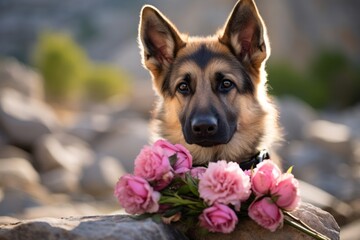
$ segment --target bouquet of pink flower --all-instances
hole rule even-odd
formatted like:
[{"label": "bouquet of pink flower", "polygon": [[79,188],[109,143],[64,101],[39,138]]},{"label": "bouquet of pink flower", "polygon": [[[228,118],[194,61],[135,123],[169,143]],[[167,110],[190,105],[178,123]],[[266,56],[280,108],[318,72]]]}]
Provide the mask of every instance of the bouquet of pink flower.
[{"label": "bouquet of pink flower", "polygon": [[[158,140],[151,146],[145,146],[135,160],[134,175],[128,174],[121,177],[116,185],[114,194],[127,213],[134,214],[143,214],[147,213],[159,215],[165,223],[177,221],[184,218],[190,221],[196,220],[200,226],[211,232],[231,233],[235,228],[239,217],[248,216],[261,226],[273,232],[282,227],[284,222],[298,228],[306,233],[319,239],[326,239],[326,237],[319,234],[289,213],[297,208],[300,202],[298,182],[291,173],[291,167],[286,173],[282,173],[278,167],[270,160],[265,160],[249,170],[243,171],[237,163],[222,160],[209,163],[207,167],[192,167],[192,156],[186,148],[179,144],[174,145],[164,140]],[[284,218],[284,215],[290,216],[290,220]]]}]

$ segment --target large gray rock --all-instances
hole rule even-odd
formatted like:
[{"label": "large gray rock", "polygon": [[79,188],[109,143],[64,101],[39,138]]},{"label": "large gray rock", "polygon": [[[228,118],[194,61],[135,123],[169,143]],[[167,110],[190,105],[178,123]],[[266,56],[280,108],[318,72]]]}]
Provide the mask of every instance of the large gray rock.
[{"label": "large gray rock", "polygon": [[82,239],[93,240],[165,240],[183,240],[187,239],[184,235],[170,226],[154,222],[150,219],[142,220],[135,220],[129,216],[119,215],[113,216],[101,216],[65,218],[47,218],[24,221],[17,221],[17,222],[0,226],[0,240],[31,239],[64,240],[78,240]]},{"label": "large gray rock", "polygon": [[37,207],[47,205],[53,203],[53,199],[46,190],[45,188],[38,184],[34,184],[28,185],[29,184],[24,184],[21,189],[19,186],[7,186],[4,188],[0,197],[0,216],[12,215],[17,214],[21,214],[25,210],[32,207]]},{"label": "large gray rock", "polygon": [[282,149],[282,157],[286,166],[285,169],[290,166],[294,166],[293,171],[295,177],[322,189],[338,198],[338,199],[346,201],[359,198],[360,194],[360,190],[358,186],[360,180],[353,176],[353,170],[344,158],[323,147],[311,142],[302,142],[292,141],[291,143]]},{"label": "large gray rock", "polygon": [[69,171],[65,169],[55,169],[41,174],[41,181],[44,186],[52,192],[59,193],[71,193],[75,192],[79,190],[79,183],[80,179],[79,175]]},{"label": "large gray rock", "polygon": [[0,60],[0,89],[5,88],[10,88],[14,89],[18,91],[25,96],[30,98],[43,99],[44,95],[43,80],[40,75],[31,69],[22,64],[16,60],[11,58],[12,59],[8,59]]},{"label": "large gray rock", "polygon": [[[245,220],[241,222],[231,234],[210,234],[203,236],[198,235],[196,231],[192,233],[191,238],[199,240],[214,240],[218,239],[225,240],[241,239],[252,240],[269,240],[267,239],[286,240],[290,239],[293,240],[312,240],[313,238],[288,225],[284,224],[283,228],[274,232],[271,232],[261,227],[251,220]],[[299,218],[308,225],[315,230],[326,236],[331,240],[335,240],[339,239],[340,229],[334,218],[328,213],[309,204],[303,203],[299,209],[291,214]]]},{"label": "large gray rock", "polygon": [[299,99],[293,97],[287,96],[288,97],[283,97],[279,99],[278,104],[280,112],[280,120],[281,124],[284,128],[284,132],[285,136],[284,137],[287,141],[297,139],[304,139],[304,135],[303,131],[307,125],[317,118],[317,114],[313,108],[304,102]]},{"label": "large gray rock", "polygon": [[86,192],[96,196],[103,195],[108,195],[113,193],[115,184],[118,180],[125,172],[125,171],[119,162],[115,158],[108,156],[103,156],[105,157],[100,157],[95,161],[91,164],[83,168],[83,173],[81,179],[81,186]]},{"label": "large gray rock", "polygon": [[0,159],[0,186],[16,186],[21,187],[38,183],[40,179],[38,174],[28,160],[20,158],[9,158],[5,159]]},{"label": "large gray rock", "polygon": [[94,140],[98,135],[107,132],[110,127],[111,121],[109,114],[93,113],[82,113],[77,118],[75,122],[72,126],[69,127],[68,132],[88,142],[90,142]]},{"label": "large gray rock", "polygon": [[45,134],[56,131],[59,125],[55,115],[51,108],[44,103],[34,98],[30,98],[13,89],[5,88],[0,91],[0,123],[9,137],[11,142],[27,147],[32,146],[35,141]]},{"label": "large gray rock", "polygon": [[[162,240],[160,239],[177,240],[188,239],[173,226],[155,222],[151,219],[137,220],[125,215],[117,215],[109,216],[100,216],[69,218],[48,218],[29,220],[19,220],[8,224],[0,225],[0,240],[24,239],[75,240],[85,239],[92,240],[108,239],[106,240],[128,240],[145,239]],[[286,225],[282,229],[272,233],[265,229],[257,225],[254,221],[247,219],[243,219],[232,234],[211,234],[203,236],[197,235],[198,231],[194,223],[194,231],[189,235],[190,239],[198,240],[203,239],[209,240],[216,239],[245,239],[249,240],[276,239],[280,240],[291,239],[313,239],[298,230]],[[298,217],[314,229],[334,240],[339,239],[339,227],[334,219],[330,214],[308,204],[303,204],[299,210],[293,214]],[[177,228],[182,228],[178,223]]]},{"label": "large gray rock", "polygon": [[61,168],[65,169],[76,174],[80,174],[83,167],[93,162],[95,157],[94,153],[86,142],[74,136],[68,134],[62,133],[52,134],[44,135],[36,144],[35,149],[35,153],[37,164],[42,172],[50,171],[51,170]]},{"label": "large gray rock", "polygon": [[134,159],[139,154],[140,150],[144,145],[148,143],[149,133],[148,122],[142,119],[138,118],[139,119],[119,119],[112,127],[111,132],[97,139],[97,141],[93,143],[95,151],[102,155],[106,155],[114,157],[120,161],[126,170],[126,171],[131,172],[133,171]]},{"label": "large gray rock", "polygon": [[4,146],[0,146],[0,159],[13,158],[20,158],[25,159],[29,161],[32,161],[32,157],[31,154],[20,148],[10,145],[2,145]]},{"label": "large gray rock", "polygon": [[345,160],[348,159],[351,161],[353,153],[353,144],[351,136],[351,129],[346,126],[346,125],[334,123],[329,121],[323,120],[316,120],[307,125],[305,129],[305,136],[309,139],[315,143],[336,154],[343,156]]},{"label": "large gray rock", "polygon": [[340,236],[342,240],[358,240],[359,238],[360,220],[360,219],[359,219],[355,221],[343,227],[342,227]]}]

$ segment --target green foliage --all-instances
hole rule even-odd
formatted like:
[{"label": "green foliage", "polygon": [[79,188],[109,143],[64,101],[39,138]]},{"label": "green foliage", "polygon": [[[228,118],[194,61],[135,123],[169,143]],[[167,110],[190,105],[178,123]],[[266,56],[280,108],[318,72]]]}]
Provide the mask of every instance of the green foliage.
[{"label": "green foliage", "polygon": [[33,60],[35,65],[43,75],[45,80],[45,90],[47,98],[53,102],[62,103],[73,103],[81,99],[93,102],[99,102],[104,101],[115,95],[126,93],[129,89],[128,80],[128,76],[119,70],[109,65],[92,63],[88,58],[85,52],[68,34],[61,33],[46,32],[40,35],[39,40],[35,47],[33,54]]},{"label": "green foliage", "polygon": [[87,73],[89,64],[85,53],[67,34],[53,33],[46,32],[40,35],[39,40],[34,51],[34,62],[44,77],[45,91],[48,98],[54,101],[66,101],[71,100],[78,94]]},{"label": "green foliage", "polygon": [[276,62],[270,63],[267,69],[270,88],[270,93],[278,96],[287,95],[293,95],[302,99],[311,105],[316,108],[341,108],[349,106],[360,101],[360,75],[359,66],[355,66],[342,54],[331,51],[323,51],[318,54],[302,72],[295,69],[288,63],[280,62]]},{"label": "green foliage", "polygon": [[128,85],[126,81],[128,78],[125,74],[111,66],[107,65],[95,65],[91,70],[91,72],[88,76],[85,82],[85,89],[88,100],[93,101],[99,102],[107,100],[110,97],[116,95],[120,93],[126,93],[128,89]]}]

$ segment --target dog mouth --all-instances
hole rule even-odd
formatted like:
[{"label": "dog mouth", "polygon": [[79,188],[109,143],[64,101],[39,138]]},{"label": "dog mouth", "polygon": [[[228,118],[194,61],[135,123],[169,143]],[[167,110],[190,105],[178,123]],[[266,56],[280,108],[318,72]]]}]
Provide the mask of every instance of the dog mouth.
[{"label": "dog mouth", "polygon": [[200,141],[195,143],[193,143],[202,147],[210,148],[218,145],[224,144],[225,143],[221,143],[209,141],[203,140],[205,141]]}]

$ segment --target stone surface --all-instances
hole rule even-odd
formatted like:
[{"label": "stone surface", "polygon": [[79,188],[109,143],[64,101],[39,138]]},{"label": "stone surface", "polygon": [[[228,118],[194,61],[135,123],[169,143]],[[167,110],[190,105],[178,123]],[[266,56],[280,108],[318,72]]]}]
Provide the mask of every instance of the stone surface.
[{"label": "stone surface", "polygon": [[18,186],[20,187],[24,186],[38,183],[40,178],[38,174],[28,160],[20,158],[8,158],[6,159],[0,159],[0,186]]},{"label": "stone surface", "polygon": [[[306,240],[304,239],[312,240],[313,238],[288,225],[284,225],[283,229],[271,232],[261,227],[251,220],[243,220],[237,226],[233,233],[229,234],[225,234],[212,233],[208,235],[202,236],[197,235],[196,233],[192,233],[191,238],[199,240],[214,240],[218,239],[225,240],[241,239],[252,240],[266,240],[271,239],[282,240],[286,240],[290,239],[295,240]],[[340,229],[333,217],[328,213],[309,204],[302,204],[299,210],[295,211],[293,214],[314,229],[318,231],[333,240],[339,239]]]},{"label": "stone surface", "polygon": [[350,224],[345,226],[346,227],[342,227],[340,235],[340,238],[343,240],[358,240],[360,235],[360,220],[357,220]]},{"label": "stone surface", "polygon": [[44,95],[43,80],[40,75],[33,70],[17,61],[16,59],[11,58],[7,59],[0,60],[0,89],[5,88],[10,88],[14,89],[18,91],[22,94],[30,98],[43,99]]},{"label": "stone surface", "polygon": [[113,157],[105,156],[106,157],[101,157],[92,163],[91,165],[87,166],[83,169],[83,173],[81,179],[81,185],[84,190],[88,193],[98,196],[99,195],[112,194],[114,190],[114,187],[117,181],[125,172],[125,171],[119,162]]},{"label": "stone surface", "polygon": [[89,142],[93,141],[96,137],[96,136],[105,132],[109,129],[111,123],[111,119],[109,115],[105,114],[98,113],[94,113],[88,112],[90,113],[83,113],[78,116],[75,122],[68,130],[68,132],[84,140],[85,141]]},{"label": "stone surface", "polygon": [[[109,215],[105,216],[80,217],[76,218],[48,218],[18,221],[11,223],[0,225],[0,240],[27,239],[46,239],[53,240],[57,239],[68,240],[82,239],[95,240],[105,239],[112,240],[120,239],[122,240],[151,239],[158,240],[165,239],[173,240],[189,239],[172,226],[155,222],[150,219],[140,220],[136,220],[125,215]],[[190,235],[190,239],[200,240],[201,239],[245,239],[249,240],[276,239],[280,240],[285,239],[312,239],[292,227],[285,225],[284,228],[273,233],[259,226],[251,220],[242,220],[233,233],[229,234],[211,234],[204,236],[197,236],[197,229]],[[310,226],[333,240],[339,239],[340,230],[333,217],[329,214],[309,204],[303,204],[300,210],[296,211],[294,214]],[[182,228],[178,224],[177,228]]]},{"label": "stone surface", "polygon": [[293,97],[288,96],[283,98],[279,99],[278,103],[280,114],[280,119],[281,125],[284,129],[285,140],[304,139],[304,128],[318,117],[314,109],[304,102],[300,100]]},{"label": "stone surface", "polygon": [[32,146],[35,140],[45,134],[56,131],[59,125],[55,115],[51,108],[43,102],[36,99],[27,97],[15,90],[8,88],[0,90],[0,125],[2,125],[7,134],[10,139],[10,141],[19,145],[27,147]]},{"label": "stone surface", "polygon": [[44,172],[59,168],[65,169],[76,174],[80,174],[84,166],[89,164],[94,161],[94,153],[86,142],[74,136],[68,134],[62,133],[52,134],[44,135],[36,144],[35,148],[35,152],[36,160],[40,170]]},{"label": "stone surface", "polygon": [[149,133],[148,122],[144,120],[140,119],[120,119],[114,123],[108,134],[98,138],[96,142],[93,143],[95,151],[99,153],[99,154],[112,156],[119,160],[128,172],[132,172],[133,170],[134,159],[139,153],[141,149],[144,145],[148,143]]},{"label": "stone surface", "polygon": [[78,240],[82,239],[93,240],[164,240],[183,240],[187,239],[184,235],[170,226],[156,223],[150,219],[136,221],[128,216],[121,215],[109,216],[98,216],[74,218],[47,218],[16,222],[11,224],[0,225],[0,240],[35,239],[60,240]]},{"label": "stone surface", "polygon": [[20,158],[25,159],[31,161],[32,159],[32,158],[31,154],[27,152],[20,148],[10,145],[2,145],[4,146],[0,146],[0,159],[13,158]]},{"label": "stone surface", "polygon": [[347,159],[351,160],[352,157],[353,145],[351,137],[351,129],[346,126],[346,125],[334,123],[329,121],[321,120],[316,120],[307,125],[304,131],[307,138],[319,145],[327,149],[335,154],[343,155]]},{"label": "stone surface", "polygon": [[50,197],[48,192],[41,185],[37,185],[31,184],[33,185],[23,185],[22,187],[16,186],[5,187],[3,190],[3,196],[0,200],[0,216],[12,215],[21,213],[25,210],[29,208],[34,207],[43,206],[52,202],[52,198]]},{"label": "stone surface", "polygon": [[70,193],[74,192],[79,191],[79,183],[80,179],[79,175],[69,171],[65,169],[55,169],[42,174],[41,175],[41,181],[44,186],[52,192],[59,193]]}]

